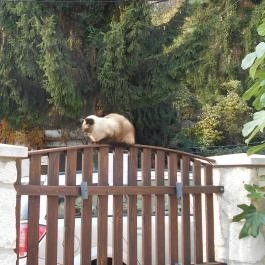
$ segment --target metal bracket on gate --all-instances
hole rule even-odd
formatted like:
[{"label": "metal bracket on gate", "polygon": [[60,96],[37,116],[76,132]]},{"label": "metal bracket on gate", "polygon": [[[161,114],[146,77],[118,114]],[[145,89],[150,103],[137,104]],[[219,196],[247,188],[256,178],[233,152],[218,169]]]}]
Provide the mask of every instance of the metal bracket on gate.
[{"label": "metal bracket on gate", "polygon": [[176,195],[178,200],[179,200],[182,198],[183,190],[182,192],[183,186],[183,184],[181,183],[176,182]]},{"label": "metal bracket on gate", "polygon": [[88,191],[87,182],[83,181],[82,181],[80,185],[81,191],[81,196],[83,200],[86,199],[88,199]]}]

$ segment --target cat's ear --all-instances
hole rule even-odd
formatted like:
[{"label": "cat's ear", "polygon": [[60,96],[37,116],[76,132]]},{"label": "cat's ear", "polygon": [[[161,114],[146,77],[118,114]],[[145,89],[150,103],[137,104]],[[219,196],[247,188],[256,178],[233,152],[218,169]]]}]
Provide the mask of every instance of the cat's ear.
[{"label": "cat's ear", "polygon": [[91,125],[95,124],[94,123],[94,119],[92,118],[85,118],[85,123]]}]

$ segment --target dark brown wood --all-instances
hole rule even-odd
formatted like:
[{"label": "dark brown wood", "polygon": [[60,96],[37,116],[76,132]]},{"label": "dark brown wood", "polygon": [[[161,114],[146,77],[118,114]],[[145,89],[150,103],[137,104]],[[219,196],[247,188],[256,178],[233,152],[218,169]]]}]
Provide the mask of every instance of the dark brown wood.
[{"label": "dark brown wood", "polygon": [[[28,154],[31,160],[29,185],[21,185],[19,178],[15,185],[17,192],[17,206],[16,210],[17,220],[20,219],[19,199],[22,194],[29,195],[29,215],[28,264],[37,264],[38,258],[39,195],[48,195],[48,202],[46,254],[46,264],[56,265],[57,219],[58,215],[57,208],[59,194],[65,196],[65,222],[64,265],[73,265],[74,254],[75,198],[80,195],[80,186],[76,184],[76,159],[77,151],[83,152],[83,160],[82,169],[83,181],[88,182],[88,199],[83,201],[82,209],[81,240],[81,265],[91,265],[91,259],[92,196],[98,195],[98,251],[97,264],[103,265],[107,264],[108,195],[114,195],[113,216],[113,264],[122,264],[123,232],[122,219],[122,196],[128,196],[128,222],[127,226],[128,240],[128,250],[127,265],[134,265],[138,263],[137,256],[137,195],[143,195],[142,215],[142,264],[147,265],[152,264],[152,251],[155,251],[156,259],[158,265],[165,263],[165,236],[164,213],[164,195],[169,194],[169,257],[171,265],[178,263],[178,220],[176,190],[178,160],[182,160],[181,173],[183,185],[182,212],[182,265],[191,265],[190,218],[190,196],[193,195],[194,211],[194,261],[196,265],[224,265],[224,263],[214,262],[213,193],[223,193],[223,186],[213,186],[212,179],[212,169],[211,160],[198,156],[174,150],[152,146],[138,145],[127,147],[118,147],[106,145],[88,145],[32,151]],[[40,186],[40,155],[49,155],[49,161],[48,186]],[[66,175],[66,185],[59,186],[56,177],[59,173],[59,155],[67,152]],[[92,178],[93,174],[93,150],[99,150],[99,185],[93,184]],[[152,250],[152,194],[156,199],[156,249]],[[113,176],[114,186],[108,186],[108,154],[111,149],[114,153],[114,172]],[[123,172],[123,152],[129,152],[128,175],[128,186],[122,186]],[[142,154],[142,174],[143,186],[137,186],[137,161],[138,149]],[[202,231],[201,194],[206,193],[206,231]],[[156,185],[151,187],[151,156],[152,152],[156,153]],[[164,187],[164,156],[168,154],[168,185]],[[206,263],[203,263],[202,248],[202,232],[206,232]],[[193,173],[195,185],[189,186],[190,163],[194,163]],[[205,168],[205,185],[201,187],[200,178],[200,168]],[[17,248],[19,240],[19,222],[17,222]]]},{"label": "dark brown wood", "polygon": [[[137,196],[135,195],[128,195],[128,218],[127,222],[128,244],[128,248],[127,246],[128,252],[127,265],[133,265],[137,264]],[[137,184],[137,150],[134,146],[129,149],[128,166],[128,186],[136,186]]]},{"label": "dark brown wood", "polygon": [[[164,195],[156,195],[156,265],[160,265],[165,263],[165,212]],[[156,185],[159,186],[163,186],[164,184],[164,174],[165,156],[165,152],[158,150],[155,156],[155,165],[156,181]]]},{"label": "dark brown wood", "polygon": [[[143,195],[142,210],[142,264],[144,265],[148,265],[152,264],[152,219],[151,196],[149,195]],[[151,171],[150,173],[151,165],[151,150],[149,149],[143,149],[142,156],[142,172],[143,186],[150,186],[151,184]],[[148,187],[143,187],[146,188]]]},{"label": "dark brown wood", "polygon": [[[157,186],[149,186],[145,187],[139,186],[125,186],[121,187],[105,186],[95,186],[93,183],[92,186],[88,186],[88,194],[93,195],[146,195],[159,194],[157,195],[167,194],[172,195],[176,193],[176,186],[165,186],[161,187]],[[76,186],[67,186],[63,185],[57,186],[46,186],[24,185],[14,185],[18,195],[33,195],[35,196],[40,195],[57,196],[61,195],[68,196],[76,196],[80,195],[80,185]],[[223,193],[223,186],[213,186],[209,185],[207,186],[202,186],[198,187],[194,186],[183,186],[183,194],[199,194],[206,193],[204,194]]]},{"label": "dark brown wood", "polygon": [[[82,212],[81,216],[82,220],[81,225],[81,250],[80,248],[81,256],[81,265],[91,265],[91,242],[92,230],[91,232],[92,226],[92,196],[90,195],[89,194],[88,199],[83,200],[82,207]],[[82,181],[87,182],[88,186],[92,186],[93,168],[93,149],[91,148],[87,148],[83,150],[82,161]]]},{"label": "dark brown wood", "polygon": [[[170,194],[169,197],[169,261],[170,265],[174,265],[179,262],[178,261],[178,202],[176,194]],[[169,182],[168,184],[172,186],[176,185],[177,179],[178,159],[177,154],[173,153],[170,153],[168,159],[168,170]]]},{"label": "dark brown wood", "polygon": [[[115,265],[122,265],[123,263],[123,255],[122,257],[123,251],[123,196],[121,195],[114,195],[113,198],[113,257],[112,264]],[[123,149],[120,147],[116,147],[114,151],[113,170],[113,185],[117,187],[122,186],[123,184]]]},{"label": "dark brown wood", "polygon": [[[138,148],[139,149],[150,149],[150,151],[155,151],[159,150],[161,151],[175,153],[181,156],[186,156],[190,157],[190,160],[197,159],[201,159],[202,164],[208,163],[215,162],[215,160],[198,155],[196,155],[189,153],[172,149],[156,146],[143,145],[136,144],[131,146]],[[69,150],[82,150],[86,148],[91,148],[89,147],[97,148],[106,147],[111,148],[112,146],[111,145],[91,144],[89,145],[83,145],[68,147],[63,147],[46,149],[30,151],[28,155],[47,155],[48,153],[55,152],[63,152]]]},{"label": "dark brown wood", "polygon": [[[213,194],[206,194],[205,197],[206,201],[205,205],[206,215],[206,258],[207,262],[214,262],[215,260],[214,239],[214,219],[213,198]],[[211,164],[205,166],[205,184],[208,185],[213,185],[212,166]]]},{"label": "dark brown wood", "polygon": [[[188,194],[183,194],[182,199],[182,251],[182,260],[183,258],[182,264],[185,265],[190,265],[191,261],[191,250],[190,229],[190,195]],[[189,185],[189,177],[190,163],[190,159],[187,155],[182,157],[181,176],[183,185]]]},{"label": "dark brown wood", "polygon": [[[46,241],[45,264],[48,265],[56,265],[57,263],[57,248],[58,230],[57,226],[58,220],[58,197],[52,196],[48,196],[47,199],[47,220]],[[48,185],[53,185],[55,186],[59,184],[59,158],[60,154],[58,153],[52,153],[49,155],[48,170]]]},{"label": "dark brown wood", "polygon": [[163,147],[147,145],[143,145],[135,144],[134,146],[138,148],[146,149],[150,149],[154,151],[161,151],[175,153],[181,156],[188,156],[190,159],[191,160],[195,158],[203,160],[202,161],[202,163],[208,162],[206,163],[212,162],[216,162],[214,161],[216,160],[212,159],[198,155],[193,154],[177,150],[167,148]]},{"label": "dark brown wood", "polygon": [[[17,194],[16,197],[16,254],[17,256],[16,265],[19,265],[19,251],[20,233],[20,221],[21,203],[21,195]],[[16,162],[17,173],[17,177],[16,184],[19,185],[21,184],[21,173],[22,161],[21,159],[17,159]]]},{"label": "dark brown wood", "polygon": [[[29,196],[28,205],[28,238],[27,249],[28,253],[27,260],[28,264],[38,264],[38,257],[39,235],[39,217],[40,201],[40,197],[38,196]],[[30,169],[29,184],[32,185],[40,185],[40,174],[41,162],[41,158],[39,155],[35,155],[30,157]]]},{"label": "dark brown wood", "polygon": [[[203,263],[203,252],[202,227],[202,203],[201,194],[197,194],[193,196],[194,220],[194,260],[196,264]],[[193,170],[194,184],[200,186],[201,184],[201,165],[200,161],[196,160],[193,164]]]},{"label": "dark brown wood", "polygon": [[[106,195],[99,195],[98,198],[98,227],[97,244],[98,252],[97,265],[106,265],[107,263],[107,236],[108,208],[108,196]],[[108,156],[109,148],[107,147],[100,147],[99,152],[99,166],[98,170],[99,176],[99,185],[103,186],[107,186],[108,184]]]},{"label": "dark brown wood", "polygon": [[91,148],[109,147],[111,147],[110,145],[96,144],[90,144],[88,145],[83,145],[73,146],[61,147],[45,149],[30,151],[28,152],[29,156],[34,155],[47,155],[54,152],[61,152],[61,153],[72,150],[79,151],[80,151]]},{"label": "dark brown wood", "polygon": [[[64,230],[65,228],[64,235],[64,265],[70,265],[74,264],[74,246],[75,224],[75,197],[73,196],[66,196],[65,198],[65,202]],[[77,152],[75,149],[71,149],[67,151],[66,160],[66,185],[71,186],[76,185],[76,176],[77,156]]]}]

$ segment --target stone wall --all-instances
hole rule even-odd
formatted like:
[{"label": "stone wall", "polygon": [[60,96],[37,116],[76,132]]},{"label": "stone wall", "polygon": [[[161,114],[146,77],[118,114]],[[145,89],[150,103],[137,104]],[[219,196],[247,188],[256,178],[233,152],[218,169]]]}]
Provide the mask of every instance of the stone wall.
[{"label": "stone wall", "polygon": [[14,146],[2,144],[0,144],[0,217],[0,265],[16,265],[16,255],[14,251],[16,244],[16,218],[15,214],[16,200],[16,192],[13,184],[15,183],[17,177],[16,160],[18,158],[27,157],[28,153],[28,149],[25,147]]},{"label": "stone wall", "polygon": [[216,211],[215,218],[216,260],[225,262],[229,265],[265,265],[265,241],[263,235],[260,234],[256,239],[249,237],[242,239],[237,238],[244,222],[238,223],[232,222],[233,216],[238,214],[242,211],[236,206],[244,203],[249,204],[249,200],[246,195],[247,193],[244,188],[244,184],[258,184],[258,177],[265,174],[265,156],[261,155],[257,155],[247,156],[245,153],[212,157],[216,160],[213,172],[214,184],[224,186],[225,191],[223,195],[216,196],[215,207]]}]

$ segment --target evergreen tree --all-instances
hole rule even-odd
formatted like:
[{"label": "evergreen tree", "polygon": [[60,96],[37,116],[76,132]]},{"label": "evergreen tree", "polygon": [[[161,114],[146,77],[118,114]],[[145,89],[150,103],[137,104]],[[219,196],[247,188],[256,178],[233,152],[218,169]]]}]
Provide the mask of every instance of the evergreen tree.
[{"label": "evergreen tree", "polygon": [[144,1],[134,1],[128,6],[124,7],[121,13],[120,19],[112,22],[110,31],[107,32],[104,37],[105,49],[101,59],[102,63],[99,75],[99,80],[101,85],[104,105],[104,109],[108,112],[115,111],[123,114],[129,117],[134,123],[136,127],[138,141],[147,144],[168,145],[170,133],[176,118],[173,106],[174,96],[174,87],[170,82],[170,77],[167,70],[167,56],[163,56],[161,46],[164,41],[157,39],[154,43],[154,36],[157,32],[151,22],[150,9],[150,4]]}]

